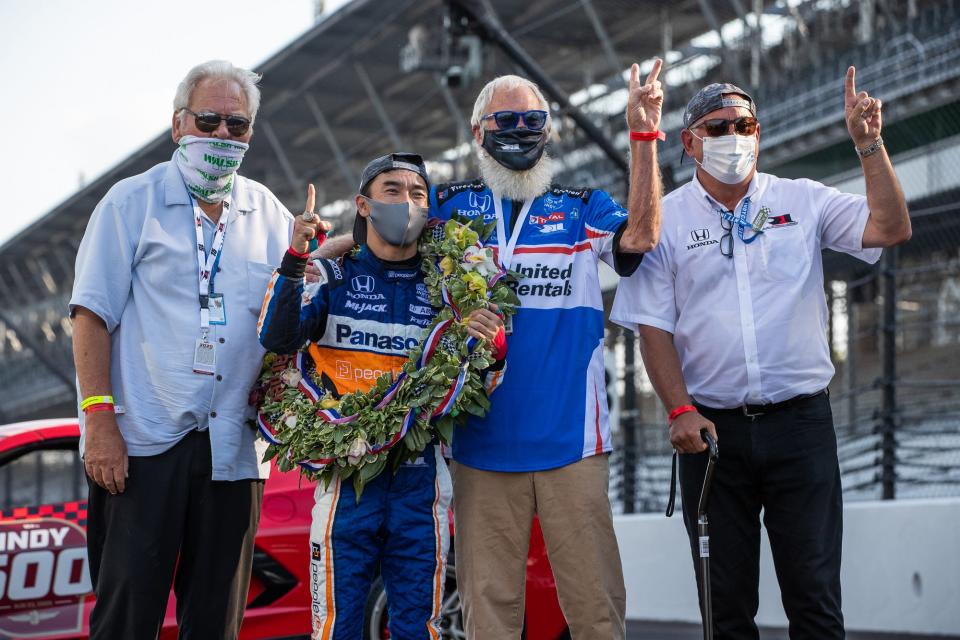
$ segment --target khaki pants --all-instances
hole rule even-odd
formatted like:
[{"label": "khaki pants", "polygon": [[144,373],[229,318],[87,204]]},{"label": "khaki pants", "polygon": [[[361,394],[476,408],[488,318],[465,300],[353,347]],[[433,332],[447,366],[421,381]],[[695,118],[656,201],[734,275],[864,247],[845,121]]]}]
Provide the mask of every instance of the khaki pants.
[{"label": "khaki pants", "polygon": [[538,514],[557,587],[560,605],[574,640],[622,640],[625,636],[625,589],[608,496],[609,467],[607,455],[596,455],[557,469],[538,472],[490,472],[453,464],[456,574],[463,605],[467,637],[473,640],[518,640],[523,626],[526,565],[533,514]]}]

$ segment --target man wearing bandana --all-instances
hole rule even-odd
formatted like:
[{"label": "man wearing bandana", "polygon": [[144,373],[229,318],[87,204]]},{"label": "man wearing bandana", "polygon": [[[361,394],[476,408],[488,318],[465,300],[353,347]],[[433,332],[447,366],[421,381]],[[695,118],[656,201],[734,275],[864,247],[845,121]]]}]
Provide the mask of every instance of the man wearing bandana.
[{"label": "man wearing bandana", "polygon": [[553,184],[554,161],[545,148],[553,126],[548,104],[535,84],[517,76],[497,77],[480,91],[471,120],[481,174],[477,180],[436,186],[431,192],[431,210],[443,218],[455,213],[497,225],[488,241],[502,265],[523,275],[516,288],[521,305],[507,330],[509,373],[488,416],[470,420],[454,433],[454,505],[457,539],[457,573],[468,638],[518,639],[522,631],[526,559],[533,515],[538,514],[556,583],[560,604],[574,639],[617,639],[625,637],[625,590],[607,490],[612,442],[605,389],[603,310],[597,263],[601,259],[628,276],[659,239],[660,187],[656,151],[663,95],[657,79],[662,61],[656,60],[645,84],[640,83],[638,65],[632,67],[626,119],[630,132],[630,188],[626,210],[602,190]]},{"label": "man wearing bandana", "polygon": [[180,638],[203,640],[237,638],[247,596],[254,542],[268,465],[260,463],[266,445],[247,424],[252,417],[247,395],[259,372],[264,351],[256,338],[256,324],[266,284],[289,244],[293,218],[268,189],[237,174],[252,134],[260,99],[257,75],[223,61],[210,61],[191,69],[176,91],[171,133],[177,147],[170,160],[114,185],[94,210],[77,254],[74,288],[70,303],[81,414],[81,452],[89,480],[88,543],[91,576],[97,601],[90,617],[91,639],[155,639],[162,625],[172,582],[176,597]]},{"label": "man wearing bandana", "polygon": [[698,164],[693,180],[664,197],[662,241],[631,278],[620,281],[610,319],[639,334],[644,362],[655,389],[668,413],[670,442],[678,452],[684,519],[698,572],[697,500],[708,461],[700,431],[712,432],[722,453],[712,484],[709,506],[713,628],[717,638],[758,639],[757,625],[761,510],[769,541],[792,638],[843,639],[840,580],[842,525],[842,491],[828,387],[834,372],[827,336],[827,314],[821,252],[829,248],[875,264],[882,250],[910,239],[911,225],[906,203],[881,137],[881,101],[855,89],[855,69],[848,68],[845,89],[845,122],[864,175],[866,195],[847,194],[808,179],[790,180],[757,171],[760,131],[755,101],[733,84],[710,84],[699,91],[687,105],[681,135],[685,152]]},{"label": "man wearing bandana", "polygon": [[[295,353],[305,342],[327,393],[336,398],[348,393],[369,391],[382,373],[399,373],[411,348],[416,347],[438,310],[430,306],[417,243],[427,220],[428,182],[426,168],[419,154],[391,153],[369,162],[361,177],[353,237],[360,249],[338,261],[319,260],[321,280],[308,294],[308,302],[303,303],[309,243],[321,229],[313,212],[313,187],[308,188],[306,214],[297,217],[291,245],[266,293],[259,331],[261,343],[274,353]],[[388,599],[390,636],[399,640],[439,639],[449,535],[450,476],[439,445],[430,445],[415,462],[403,462],[395,473],[393,461],[388,461],[386,470],[366,484],[359,501],[351,480],[336,476],[329,487],[317,483],[310,536],[313,638],[331,640],[355,640],[363,637],[364,608],[378,568],[383,577]],[[502,321],[492,310],[480,309],[467,318],[467,331],[474,337],[490,341],[497,361],[490,369],[502,370],[505,351]],[[402,445],[388,455],[407,455]],[[490,374],[489,381],[500,380],[500,375]]]}]

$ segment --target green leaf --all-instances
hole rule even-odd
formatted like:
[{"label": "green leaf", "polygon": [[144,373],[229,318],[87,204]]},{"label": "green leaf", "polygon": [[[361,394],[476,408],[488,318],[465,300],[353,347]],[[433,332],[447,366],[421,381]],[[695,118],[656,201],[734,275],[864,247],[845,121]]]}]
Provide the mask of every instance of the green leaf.
[{"label": "green leaf", "polygon": [[448,417],[444,417],[435,424],[436,431],[441,439],[445,444],[450,444],[453,437],[453,421],[448,419]]}]

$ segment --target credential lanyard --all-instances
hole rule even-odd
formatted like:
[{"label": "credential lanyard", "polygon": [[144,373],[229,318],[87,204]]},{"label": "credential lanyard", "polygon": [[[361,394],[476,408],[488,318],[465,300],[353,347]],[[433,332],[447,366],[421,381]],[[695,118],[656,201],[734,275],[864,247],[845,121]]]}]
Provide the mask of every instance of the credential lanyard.
[{"label": "credential lanyard", "polygon": [[493,192],[493,201],[496,215],[498,251],[499,259],[502,268],[506,270],[511,268],[512,258],[524,223],[532,205],[533,199],[525,200],[509,240],[507,241],[506,227],[501,198],[497,192]]},{"label": "credential lanyard", "polygon": [[[750,205],[750,197],[744,199],[740,209],[739,216],[735,216],[731,213],[722,210],[719,212],[722,218],[737,225],[737,230],[738,236],[744,244],[749,244],[756,240],[762,233],[762,230],[757,228],[757,221],[751,222],[748,220]],[[745,228],[749,228],[754,231],[754,235],[749,238],[745,238]],[[766,219],[765,216],[759,225],[761,228]]]},{"label": "credential lanyard", "polygon": [[202,222],[203,214],[195,198],[193,203],[197,244],[198,264],[198,289],[200,309],[200,326],[202,338],[206,340],[210,325],[209,300],[211,285],[223,247],[226,230],[231,217],[228,200],[223,200],[224,211],[217,225],[210,249],[209,255],[206,251],[203,235]]}]

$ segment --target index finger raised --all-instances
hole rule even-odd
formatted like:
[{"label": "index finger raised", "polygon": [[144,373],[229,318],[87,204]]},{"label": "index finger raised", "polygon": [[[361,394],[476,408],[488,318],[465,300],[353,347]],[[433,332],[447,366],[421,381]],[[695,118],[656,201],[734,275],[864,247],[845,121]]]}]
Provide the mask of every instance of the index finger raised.
[{"label": "index finger raised", "polygon": [[663,62],[661,58],[655,58],[653,66],[646,80],[645,84],[650,84],[654,83],[657,79],[661,70]]},{"label": "index finger raised", "polygon": [[307,195],[305,207],[305,212],[313,213],[314,211],[316,195],[316,191],[314,185],[312,184],[308,184],[307,191]]},{"label": "index finger raised", "polygon": [[845,81],[845,98],[848,103],[856,100],[855,79],[855,66],[850,66],[847,71]]}]

